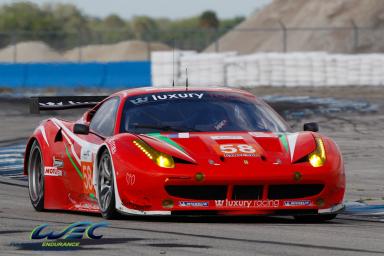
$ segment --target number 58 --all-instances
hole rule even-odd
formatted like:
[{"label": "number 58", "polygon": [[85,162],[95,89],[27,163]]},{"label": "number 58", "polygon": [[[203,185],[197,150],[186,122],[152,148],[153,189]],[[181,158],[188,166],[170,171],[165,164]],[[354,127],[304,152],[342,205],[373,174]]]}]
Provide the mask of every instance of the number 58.
[{"label": "number 58", "polygon": [[247,153],[255,153],[256,151],[256,150],[253,146],[245,144],[222,144],[224,145],[220,145],[220,151],[224,153],[231,154],[238,152]]}]

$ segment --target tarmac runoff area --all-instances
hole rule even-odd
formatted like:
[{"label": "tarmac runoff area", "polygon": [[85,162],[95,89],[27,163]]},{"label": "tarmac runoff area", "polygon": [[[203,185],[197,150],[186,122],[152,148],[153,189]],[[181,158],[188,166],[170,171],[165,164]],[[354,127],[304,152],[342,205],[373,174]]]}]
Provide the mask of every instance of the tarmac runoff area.
[{"label": "tarmac runoff area", "polygon": [[[99,240],[81,240],[80,245],[71,251],[60,251],[64,255],[123,255],[251,255],[377,255],[384,254],[384,173],[383,169],[384,129],[384,89],[376,87],[363,88],[258,88],[251,91],[264,98],[288,118],[294,130],[301,130],[304,122],[311,121],[318,121],[322,133],[333,138],[339,144],[344,156],[347,174],[346,211],[334,220],[324,224],[306,223],[298,223],[289,218],[243,217],[233,218],[223,217],[165,218],[123,217],[118,220],[108,221],[109,226],[98,231],[104,237]],[[37,243],[29,239],[32,229],[44,223],[48,224],[55,230],[59,230],[76,221],[88,221],[99,222],[104,221],[98,215],[94,215],[66,212],[35,212],[29,202],[26,178],[21,175],[23,149],[26,139],[41,120],[53,115],[69,119],[76,119],[81,115],[81,111],[64,111],[60,113],[45,113],[41,115],[29,115],[27,101],[19,98],[0,98],[0,244],[1,255],[29,255],[38,254],[49,255],[58,254],[57,248],[41,252],[41,242]]]}]

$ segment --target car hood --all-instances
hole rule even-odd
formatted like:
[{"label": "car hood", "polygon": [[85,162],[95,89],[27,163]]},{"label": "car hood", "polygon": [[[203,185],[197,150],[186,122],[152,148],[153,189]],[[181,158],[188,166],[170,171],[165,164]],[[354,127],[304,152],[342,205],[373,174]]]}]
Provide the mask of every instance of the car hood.
[{"label": "car hood", "polygon": [[189,133],[152,133],[139,135],[140,138],[157,150],[188,162],[193,163],[218,163],[223,161],[235,163],[240,160],[243,161],[249,158],[256,158],[267,162],[283,164],[288,164],[296,162],[314,151],[316,147],[316,143],[312,132],[285,133],[259,132],[193,132]]}]

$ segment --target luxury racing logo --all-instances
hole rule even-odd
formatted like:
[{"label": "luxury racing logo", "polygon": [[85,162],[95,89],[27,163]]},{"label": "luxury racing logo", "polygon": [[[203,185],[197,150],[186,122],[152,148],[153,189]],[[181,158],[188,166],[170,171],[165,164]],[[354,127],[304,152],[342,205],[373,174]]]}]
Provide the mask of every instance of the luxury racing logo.
[{"label": "luxury racing logo", "polygon": [[170,93],[168,94],[155,94],[145,97],[139,97],[129,101],[132,103],[136,105],[143,104],[145,103],[159,101],[177,99],[191,99],[195,98],[198,99],[202,99],[204,95],[204,93]]},{"label": "luxury racing logo", "polygon": [[60,231],[53,231],[50,229],[48,224],[43,224],[38,226],[32,230],[30,237],[31,240],[57,240],[55,241],[45,241],[40,245],[43,247],[76,247],[80,245],[80,241],[77,241],[85,238],[97,240],[101,239],[104,236],[96,234],[96,230],[102,227],[107,227],[109,223],[103,222],[99,223],[87,222],[77,222],[68,226]]},{"label": "luxury racing logo", "polygon": [[215,203],[216,207],[230,207],[249,208],[276,208],[280,206],[280,201],[278,200],[231,200],[225,199],[227,200],[215,200]]}]

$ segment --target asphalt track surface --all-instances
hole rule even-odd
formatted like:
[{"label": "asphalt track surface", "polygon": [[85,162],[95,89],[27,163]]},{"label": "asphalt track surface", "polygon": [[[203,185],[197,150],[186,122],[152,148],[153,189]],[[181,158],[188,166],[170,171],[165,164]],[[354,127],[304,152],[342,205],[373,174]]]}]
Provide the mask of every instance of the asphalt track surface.
[{"label": "asphalt track surface", "polygon": [[[41,243],[29,239],[30,233],[37,226],[47,222],[53,230],[60,230],[71,223],[79,221],[100,222],[104,220],[98,215],[56,211],[38,213],[32,207],[29,201],[26,181],[17,171],[20,167],[10,167],[20,165],[20,152],[25,138],[45,116],[36,116],[30,117],[24,112],[22,104],[2,101],[0,105],[0,204],[0,255],[176,255],[384,255],[384,220],[382,211],[357,213],[352,210],[327,223],[299,223],[288,217],[195,217],[191,218],[181,217],[122,217],[118,220],[108,221],[109,227],[99,229],[97,233],[104,236],[99,240],[84,239],[74,251],[40,250]],[[384,176],[383,168],[384,116],[381,108],[378,113],[359,115],[355,114],[315,117],[325,133],[335,138],[345,155],[348,182],[347,201],[357,201],[378,206],[383,204],[384,188],[383,184]],[[64,117],[72,117],[79,113],[65,113]],[[291,124],[298,127],[306,120]]]}]

